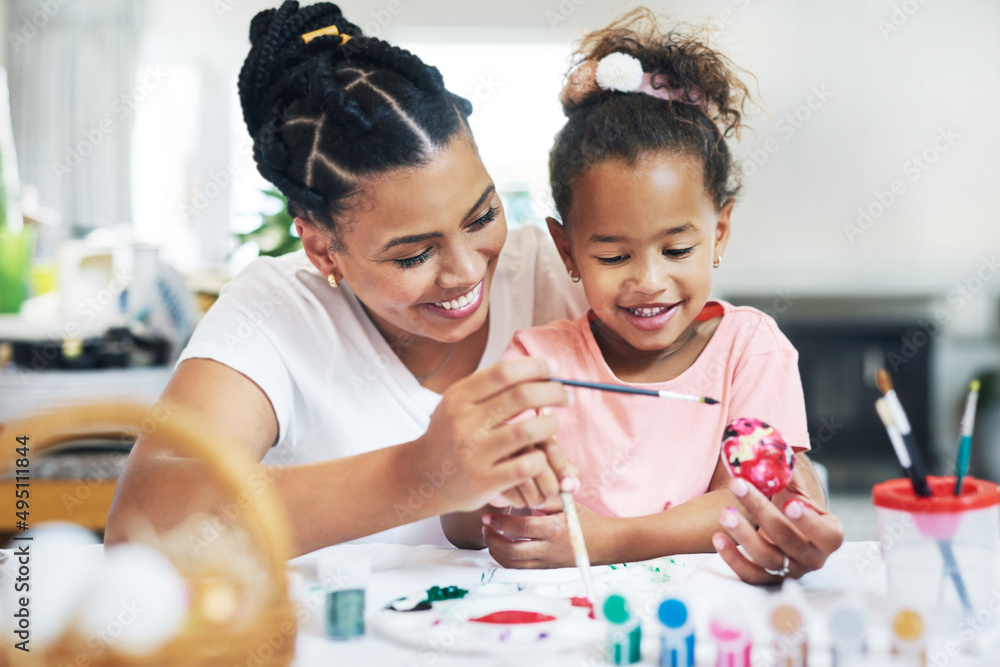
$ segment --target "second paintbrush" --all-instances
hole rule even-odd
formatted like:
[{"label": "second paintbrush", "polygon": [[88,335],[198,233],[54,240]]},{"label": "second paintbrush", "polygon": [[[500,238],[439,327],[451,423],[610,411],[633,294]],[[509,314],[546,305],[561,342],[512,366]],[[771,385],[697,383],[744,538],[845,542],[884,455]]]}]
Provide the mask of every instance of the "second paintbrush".
[{"label": "second paintbrush", "polygon": [[612,392],[650,396],[667,399],[712,404],[719,404],[718,400],[711,398],[669,391],[644,389],[619,385],[573,380],[557,378],[550,378],[551,381],[558,382],[565,385]]}]

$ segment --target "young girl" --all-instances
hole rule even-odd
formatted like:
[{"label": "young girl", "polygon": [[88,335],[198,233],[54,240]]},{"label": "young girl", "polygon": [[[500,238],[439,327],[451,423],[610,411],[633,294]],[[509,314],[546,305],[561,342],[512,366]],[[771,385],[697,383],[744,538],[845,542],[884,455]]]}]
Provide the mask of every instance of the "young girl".
[{"label": "young girl", "polygon": [[[518,331],[505,357],[534,356],[556,361],[558,377],[702,395],[718,399],[719,405],[672,401],[576,388],[572,407],[554,410],[559,420],[558,442],[580,469],[584,487],[576,494],[592,563],[635,561],[675,553],[711,551],[720,513],[723,526],[736,528],[740,520],[719,455],[724,426],[736,417],[756,417],[776,427],[797,453],[810,449],[796,351],[769,317],[756,310],[709,299],[713,271],[723,263],[738,184],[726,137],[738,132],[748,91],[727,59],[693,36],[661,31],[649,10],[640,9],[584,39],[578,52],[581,62],[570,76],[561,97],[568,121],[557,136],[550,158],[551,186],[561,222],[549,217],[548,227],[572,280],[582,282],[591,311],[575,321],[562,321]],[[471,519],[449,518],[445,531],[455,544],[486,544],[501,563],[522,568],[573,564],[562,516],[512,517],[489,511],[482,515],[482,539]]]}]

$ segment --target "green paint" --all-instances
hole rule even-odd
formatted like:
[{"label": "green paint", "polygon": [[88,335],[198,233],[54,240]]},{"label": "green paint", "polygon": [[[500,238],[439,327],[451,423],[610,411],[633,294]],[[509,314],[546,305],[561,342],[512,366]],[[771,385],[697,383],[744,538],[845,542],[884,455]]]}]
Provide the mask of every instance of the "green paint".
[{"label": "green paint", "polygon": [[603,612],[606,619],[610,622],[616,624],[622,624],[627,622],[631,616],[625,598],[619,595],[609,595],[603,606]]},{"label": "green paint", "polygon": [[660,567],[647,563],[641,563],[640,565],[646,569],[647,569],[650,574],[652,580],[657,583],[665,583],[670,581],[672,577],[668,572],[661,571]]},{"label": "green paint", "polygon": [[631,615],[626,599],[619,595],[610,595],[606,600],[603,606],[603,615],[610,624],[608,636],[607,655],[609,661],[613,664],[634,664],[641,660],[640,646],[641,642],[641,627],[638,620]]},{"label": "green paint", "polygon": [[444,587],[432,586],[427,592],[424,602],[433,602],[454,599],[464,598],[467,594],[468,590],[452,586]]},{"label": "green paint", "polygon": [[634,664],[641,661],[641,653],[640,649],[641,641],[641,625],[637,624],[633,630],[629,634],[629,664]]}]

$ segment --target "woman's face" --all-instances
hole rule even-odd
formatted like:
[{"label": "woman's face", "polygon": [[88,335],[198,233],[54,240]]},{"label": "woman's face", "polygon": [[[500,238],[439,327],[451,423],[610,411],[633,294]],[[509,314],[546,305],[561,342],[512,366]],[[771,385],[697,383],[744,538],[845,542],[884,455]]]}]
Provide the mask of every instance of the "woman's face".
[{"label": "woman's face", "polygon": [[315,266],[326,275],[331,272],[348,283],[388,341],[401,343],[414,336],[445,342],[459,342],[481,328],[487,320],[491,282],[507,231],[502,204],[474,146],[467,137],[459,137],[422,167],[395,170],[366,181],[361,192],[356,195],[340,229],[341,247],[330,250],[330,234],[311,224],[298,222],[306,250]]},{"label": "woman's face", "polygon": [[704,186],[701,166],[696,159],[653,153],[638,160],[634,165],[614,159],[596,164],[578,177],[565,229],[550,222],[550,229],[569,267],[580,274],[590,307],[604,325],[601,336],[633,354],[645,352],[658,354],[680,341],[709,298],[714,257],[725,254],[732,201],[717,211]]}]

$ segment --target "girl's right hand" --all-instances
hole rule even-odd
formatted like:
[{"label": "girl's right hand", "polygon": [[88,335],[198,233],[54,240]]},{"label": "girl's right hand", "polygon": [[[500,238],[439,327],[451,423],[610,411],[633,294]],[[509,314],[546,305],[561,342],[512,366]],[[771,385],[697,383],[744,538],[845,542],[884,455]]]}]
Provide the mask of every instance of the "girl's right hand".
[{"label": "girl's right hand", "polygon": [[545,450],[534,447],[535,443],[545,443],[555,435],[558,424],[556,418],[548,414],[527,417],[510,424],[508,420],[528,410],[567,405],[567,392],[561,384],[547,381],[553,374],[545,359],[523,358],[498,363],[457,382],[447,389],[432,416],[426,433],[415,442],[414,479],[421,485],[429,481],[436,489],[435,511],[440,514],[478,509],[501,493],[540,477],[547,479],[554,475]]}]

